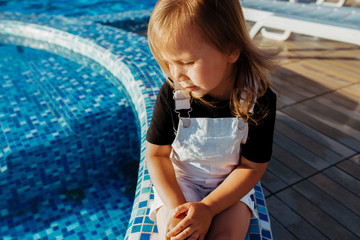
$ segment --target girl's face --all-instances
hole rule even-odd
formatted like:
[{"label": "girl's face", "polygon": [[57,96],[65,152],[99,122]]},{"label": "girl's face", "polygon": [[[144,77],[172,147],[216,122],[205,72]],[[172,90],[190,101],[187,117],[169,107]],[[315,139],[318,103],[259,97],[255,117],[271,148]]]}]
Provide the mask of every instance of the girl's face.
[{"label": "girl's face", "polygon": [[207,95],[219,100],[225,100],[229,99],[233,88],[234,78],[234,64],[237,60],[240,54],[240,50],[238,49],[227,54],[224,53],[215,48],[202,38],[200,34],[192,32],[190,41],[181,41],[181,39],[176,39],[175,44],[168,44],[165,51],[162,52],[162,57],[169,70],[169,74],[173,81],[197,98]]}]

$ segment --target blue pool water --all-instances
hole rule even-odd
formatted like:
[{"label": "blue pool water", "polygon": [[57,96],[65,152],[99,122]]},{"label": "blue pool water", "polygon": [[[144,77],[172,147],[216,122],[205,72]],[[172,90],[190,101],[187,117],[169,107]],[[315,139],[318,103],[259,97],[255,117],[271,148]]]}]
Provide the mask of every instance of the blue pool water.
[{"label": "blue pool water", "polygon": [[32,205],[25,209],[9,213],[3,208],[0,219],[0,233],[1,239],[17,239],[21,240],[46,239],[123,239],[126,231],[132,204],[132,198],[129,197],[128,193],[124,193],[124,184],[116,180],[107,179],[105,182],[98,181],[82,189],[77,189],[71,190]]},{"label": "blue pool water", "polygon": [[28,14],[38,14],[59,15],[72,17],[83,16],[92,16],[106,14],[111,14],[128,11],[135,10],[149,9],[155,7],[156,0],[108,0],[104,1],[100,0],[58,0],[54,1],[48,0],[14,0],[6,1],[0,0],[0,11],[17,12]]},{"label": "blue pool water", "polygon": [[[0,175],[0,179],[8,182],[1,184],[0,197],[0,236],[4,239],[57,239],[55,237],[91,239],[121,238],[125,233],[135,192],[138,165],[139,145],[133,113],[129,106],[123,89],[116,85],[114,77],[98,64],[75,54],[71,54],[71,59],[47,52],[26,47],[10,45],[0,45],[0,122],[2,130],[6,133],[8,144],[11,148],[12,154],[7,160],[9,171],[18,171],[24,174],[8,177]],[[70,160],[66,162],[72,170],[66,170],[65,166],[56,164],[57,152],[61,152],[60,156],[80,160],[82,155],[95,163],[96,167]],[[101,139],[113,142],[113,146],[87,141],[79,141],[80,136]],[[124,132],[125,128],[134,133],[128,142],[120,131]],[[78,146],[83,144],[82,150],[89,151],[85,156],[79,150],[70,148],[72,144]],[[127,161],[125,167],[120,160],[125,157],[132,158],[134,161]],[[58,121],[63,116],[69,120],[77,120],[73,123],[65,120],[65,124]],[[109,123],[98,123],[95,116],[103,116],[101,120]],[[63,109],[56,109],[56,105],[61,99]],[[43,177],[36,173],[35,168],[43,171]],[[42,152],[35,158],[30,155],[35,152]],[[101,134],[94,131],[101,124]],[[43,164],[48,160],[54,160],[53,164]],[[59,147],[69,148],[63,153]],[[115,115],[103,113],[111,110]],[[88,147],[95,149],[92,154],[87,154],[91,151]],[[105,128],[113,128],[107,134]],[[106,154],[95,153],[106,150]],[[131,153],[122,149],[132,149]],[[127,126],[122,125],[126,118]],[[22,180],[16,183],[16,177]],[[87,168],[84,173],[83,167]]]}]

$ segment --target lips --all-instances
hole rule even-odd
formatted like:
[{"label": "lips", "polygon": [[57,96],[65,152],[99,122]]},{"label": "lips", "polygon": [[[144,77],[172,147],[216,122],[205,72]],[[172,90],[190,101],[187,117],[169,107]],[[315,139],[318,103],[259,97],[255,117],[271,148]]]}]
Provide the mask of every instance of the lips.
[{"label": "lips", "polygon": [[196,86],[190,86],[186,87],[186,91],[187,90],[190,92],[197,90],[199,88]]}]

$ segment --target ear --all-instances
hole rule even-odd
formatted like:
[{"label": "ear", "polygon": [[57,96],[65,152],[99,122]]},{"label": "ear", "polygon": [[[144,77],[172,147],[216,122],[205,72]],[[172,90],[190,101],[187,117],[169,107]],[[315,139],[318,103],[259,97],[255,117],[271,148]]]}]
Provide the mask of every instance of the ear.
[{"label": "ear", "polygon": [[231,47],[228,53],[228,62],[231,63],[235,63],[238,59],[240,55],[241,51],[242,50],[238,47],[233,47],[232,49]]}]

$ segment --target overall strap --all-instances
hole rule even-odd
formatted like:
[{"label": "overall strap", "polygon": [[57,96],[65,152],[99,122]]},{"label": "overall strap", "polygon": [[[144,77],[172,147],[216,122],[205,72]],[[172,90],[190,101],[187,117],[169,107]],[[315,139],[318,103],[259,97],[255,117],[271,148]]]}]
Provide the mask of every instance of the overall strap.
[{"label": "overall strap", "polygon": [[[183,126],[186,128],[188,128],[189,127],[191,123],[190,118],[190,113],[192,110],[189,97],[186,95],[184,93],[176,84],[175,82],[174,84],[174,88],[175,88],[173,92],[173,98],[175,102],[175,112],[178,113],[179,119],[183,122]],[[185,116],[182,115],[185,113]]]}]

